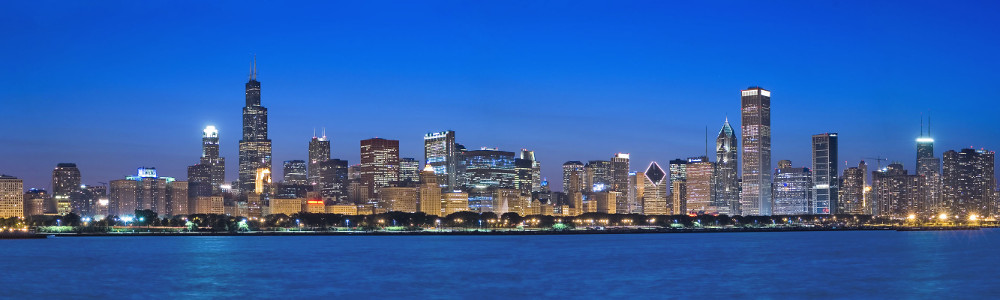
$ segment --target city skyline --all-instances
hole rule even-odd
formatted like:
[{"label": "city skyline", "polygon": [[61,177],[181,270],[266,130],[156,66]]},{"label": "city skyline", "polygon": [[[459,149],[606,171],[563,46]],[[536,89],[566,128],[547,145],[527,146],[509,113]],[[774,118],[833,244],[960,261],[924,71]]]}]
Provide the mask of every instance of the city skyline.
[{"label": "city skyline", "polygon": [[[136,51],[119,62],[84,50],[54,60],[74,59],[74,64],[41,63],[31,54],[22,62],[4,62],[13,71],[2,76],[5,119],[18,124],[33,124],[20,130],[7,130],[0,138],[4,144],[0,172],[25,179],[25,188],[51,189],[49,174],[57,163],[77,163],[84,184],[93,185],[132,174],[139,166],[156,167],[162,175],[183,178],[200,149],[199,137],[204,126],[215,125],[219,131],[221,157],[228,157],[226,182],[236,180],[240,121],[235,111],[253,52],[260,57],[263,106],[268,106],[274,150],[271,169],[278,172],[281,161],[308,159],[306,148],[314,129],[326,128],[331,142],[331,157],[359,163],[358,141],[374,137],[400,140],[400,157],[423,158],[423,135],[453,129],[458,142],[473,150],[486,145],[506,151],[533,150],[542,165],[542,175],[559,190],[562,162],[605,159],[618,152],[631,153],[632,172],[652,161],[664,163],[674,158],[701,155],[704,127],[718,128],[727,116],[739,132],[736,91],[757,84],[774,92],[772,119],[774,123],[772,165],[783,158],[796,162],[810,161],[810,135],[826,132],[840,133],[840,162],[852,166],[865,157],[887,157],[915,173],[914,139],[920,136],[919,114],[934,114],[935,158],[945,151],[969,147],[997,149],[998,129],[989,122],[990,95],[983,94],[997,75],[987,72],[994,60],[973,66],[961,63],[970,58],[947,56],[920,62],[935,65],[949,63],[965,66],[955,78],[906,76],[912,60],[883,61],[874,75],[842,70],[800,57],[781,58],[774,54],[749,61],[769,65],[756,75],[740,70],[735,62],[752,54],[725,53],[723,62],[706,63],[712,56],[696,56],[695,62],[655,71],[677,63],[669,59],[688,52],[642,51],[639,60],[625,60],[609,55],[598,55],[607,63],[631,67],[568,65],[603,50],[622,55],[645,45],[661,51],[667,48],[650,34],[632,38],[584,33],[580,39],[564,39],[561,47],[543,47],[535,59],[547,59],[554,64],[531,69],[515,57],[527,53],[525,48],[498,56],[515,62],[514,68],[498,70],[498,66],[483,63],[483,54],[459,57],[458,61],[473,62],[472,69],[456,72],[455,64],[445,65],[438,77],[422,65],[442,61],[438,55],[405,63],[399,60],[376,66],[359,45],[346,53],[357,63],[317,59],[317,52],[296,48],[263,46],[264,41],[217,47],[192,60],[193,52],[167,47],[176,54]],[[782,72],[774,66],[798,62],[820,70],[862,77],[851,81],[830,76],[800,76],[801,68]],[[377,101],[398,121],[388,125],[364,123],[364,115]],[[968,23],[953,21],[945,25],[966,30],[951,38],[931,29],[928,34],[962,45],[961,36],[984,33]],[[582,48],[582,54],[558,56],[571,46],[621,38],[622,47]],[[608,106],[633,103],[601,125],[588,121]],[[768,44],[790,45],[794,31],[772,29]],[[57,28],[40,27],[15,34],[14,41],[29,41],[31,33],[61,34]],[[473,20],[447,19],[452,23],[476,25],[471,32],[491,33],[499,29]],[[880,56],[923,40],[905,36],[892,47],[873,51]],[[74,81],[63,80],[71,67],[88,70],[90,76]],[[195,22],[224,33],[233,31],[201,15]],[[450,46],[469,39],[441,39],[440,33],[428,29],[430,39]],[[133,39],[113,39],[111,43],[145,45],[127,32],[111,30]],[[856,62],[839,55],[834,60],[856,67],[874,61],[870,58]],[[181,32],[157,27],[152,29],[174,41]],[[888,81],[881,89],[857,82],[873,78]],[[650,125],[622,130],[616,124],[632,124],[652,118]],[[316,71],[302,73],[309,58],[323,67]],[[437,104],[434,111],[449,118],[430,118],[425,103]],[[716,30],[714,36],[728,40],[709,45],[724,45],[738,41]],[[678,78],[698,65],[707,68],[688,79]],[[660,24],[645,14],[636,15],[642,24]],[[0,50],[11,56],[33,48],[28,44],[22,49]],[[68,39],[68,49],[84,47],[79,40]],[[518,12],[504,11],[485,15],[493,19]],[[977,46],[976,51],[991,52],[995,44]],[[565,17],[576,23],[583,22],[582,13]],[[832,37],[852,41],[848,30]],[[553,25],[536,18],[527,18],[531,24]],[[377,47],[380,55],[403,54]],[[667,36],[683,39],[687,34],[670,31]],[[313,118],[303,115],[312,111],[329,112]],[[969,111],[960,108],[978,105],[987,108]],[[593,75],[602,70],[613,70],[609,76]],[[413,90],[424,82],[435,88]],[[542,13],[562,7],[550,3]],[[530,45],[547,45],[525,37]],[[488,39],[483,45],[492,46],[500,41]],[[360,42],[365,39],[353,35],[348,41]],[[27,65],[38,65],[37,71],[26,71]],[[267,21],[253,27],[276,26]],[[419,125],[398,126],[408,120]],[[372,8],[351,6],[360,12]],[[360,21],[373,22],[383,15]],[[839,87],[835,94],[824,89]],[[322,80],[304,77],[318,74]],[[950,105],[955,100],[968,105]],[[201,59],[216,60],[207,65]]]}]

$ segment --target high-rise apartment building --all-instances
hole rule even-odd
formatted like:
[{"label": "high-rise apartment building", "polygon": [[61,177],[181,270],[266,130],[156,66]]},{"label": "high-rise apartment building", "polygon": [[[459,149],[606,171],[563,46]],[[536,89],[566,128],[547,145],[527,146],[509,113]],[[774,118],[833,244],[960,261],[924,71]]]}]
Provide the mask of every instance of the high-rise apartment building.
[{"label": "high-rise apartment building", "polygon": [[727,118],[716,139],[716,167],[714,183],[715,185],[715,193],[712,205],[717,208],[719,214],[736,215],[741,214],[739,202],[740,192],[740,185],[737,173],[738,168],[737,147],[737,138],[733,129],[730,125]]},{"label": "high-rise apartment building", "polygon": [[872,194],[873,206],[872,213],[876,215],[901,218],[913,214],[918,214],[922,209],[924,199],[924,189],[925,185],[923,176],[907,174],[901,163],[892,163],[883,170],[872,171]]},{"label": "high-rise apartment building", "polygon": [[791,162],[787,160],[781,160],[778,164],[778,168],[774,172],[773,200],[773,215],[798,215],[813,214],[812,206],[814,185],[811,178],[815,178],[809,168],[795,168],[791,166]]},{"label": "high-rise apartment building", "polygon": [[642,202],[643,214],[650,215],[663,215],[669,213],[667,201],[667,175],[659,165],[655,162],[651,162],[642,176],[643,183]]},{"label": "high-rise apartment building", "polygon": [[5,175],[0,175],[0,218],[24,218],[25,216],[24,205],[25,207],[23,181],[20,179],[13,176]]},{"label": "high-rise apartment building", "polygon": [[866,167],[862,160],[857,167],[851,167],[844,170],[841,178],[840,193],[838,200],[838,213],[845,214],[865,214],[865,200],[864,196]]},{"label": "high-rise apartment building", "polygon": [[368,197],[367,202],[370,204],[377,204],[379,190],[383,187],[389,186],[391,183],[399,181],[399,141],[379,138],[373,138],[360,141],[361,155],[361,160],[360,175],[361,183],[368,191]]},{"label": "high-rise apartment building", "polygon": [[996,199],[996,182],[994,169],[995,155],[993,151],[978,149],[961,149],[960,151],[948,150],[943,155],[943,198],[944,206],[950,214],[965,217],[972,215],[982,216],[995,213]]},{"label": "high-rise apartment building", "polygon": [[425,134],[424,139],[425,162],[431,165],[438,177],[438,183],[446,190],[451,190],[459,188],[457,173],[459,152],[456,146],[454,131],[449,130],[445,131]]},{"label": "high-rise apartment building", "polygon": [[742,215],[771,215],[772,211],[771,206],[772,199],[771,194],[771,115],[770,110],[771,102],[771,91],[758,87],[751,87],[741,91],[741,128],[743,145],[742,150],[742,174],[740,203]]},{"label": "high-rise apartment building", "polygon": [[50,197],[47,191],[43,189],[30,188],[24,195],[24,211],[25,217],[38,215],[42,215],[46,213],[46,203]]},{"label": "high-rise apartment building", "polygon": [[81,189],[81,174],[75,163],[59,163],[53,171],[52,176],[52,204],[47,211],[54,211],[60,215],[65,215],[71,211],[71,204],[70,197],[73,192]]},{"label": "high-rise apartment building", "polygon": [[245,89],[246,102],[243,111],[243,131],[242,138],[239,143],[239,189],[241,193],[247,193],[255,190],[256,174],[258,169],[263,168],[271,170],[272,148],[271,141],[268,137],[268,117],[267,108],[261,105],[261,86],[257,78],[257,68],[254,60]]},{"label": "high-rise apartment building", "polygon": [[825,133],[812,135],[812,193],[811,214],[837,214],[839,205],[838,201],[839,191],[838,150],[838,137],[837,133]]},{"label": "high-rise apartment building", "polygon": [[[174,178],[158,176],[155,168],[140,167],[136,176],[128,176],[124,179],[109,181],[109,214],[116,215],[133,215],[136,210],[151,210],[160,215],[171,215],[171,196],[181,196],[179,190],[175,193],[168,193],[168,186],[176,182]],[[177,201],[187,201],[189,193],[184,189],[182,198]]]},{"label": "high-rise apartment building", "polygon": [[308,162],[308,181],[314,191],[317,191],[321,189],[320,184],[320,163],[324,162],[330,159],[331,155],[331,151],[330,142],[325,135],[321,137],[314,137],[310,140],[308,148],[309,159]]}]

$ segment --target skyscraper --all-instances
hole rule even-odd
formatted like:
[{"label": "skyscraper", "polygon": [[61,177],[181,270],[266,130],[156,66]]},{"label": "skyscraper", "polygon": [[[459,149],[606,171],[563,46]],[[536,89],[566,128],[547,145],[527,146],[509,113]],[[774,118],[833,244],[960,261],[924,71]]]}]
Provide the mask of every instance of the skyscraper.
[{"label": "skyscraper", "polygon": [[21,218],[25,217],[24,206],[24,198],[23,181],[15,177],[7,175],[0,175],[0,218]]},{"label": "skyscraper", "polygon": [[[133,215],[136,210],[151,210],[161,215],[170,215],[171,194],[168,194],[168,185],[175,183],[175,178],[158,176],[155,168],[139,167],[137,176],[128,176],[124,179],[109,181],[109,197],[110,203],[109,214],[114,215]],[[188,191],[184,189],[183,201],[187,201]]]},{"label": "skyscraper", "polygon": [[892,163],[883,170],[872,171],[872,190],[873,206],[872,213],[876,215],[894,217],[905,217],[911,214],[915,214],[920,212],[924,196],[924,184],[922,176],[906,174],[907,172],[900,163]]},{"label": "skyscraper", "polygon": [[838,213],[845,214],[865,214],[864,190],[865,186],[865,170],[867,169],[862,160],[857,167],[852,167],[844,169],[840,187],[840,194],[838,198]]},{"label": "skyscraper", "polygon": [[690,158],[686,166],[685,197],[685,208],[686,212],[697,213],[718,213],[719,209],[713,205],[712,199],[715,199],[713,184],[714,172],[716,167],[714,163],[708,160],[708,156],[698,158]]},{"label": "skyscraper", "polygon": [[488,212],[493,211],[493,198],[495,189],[514,189],[515,174],[514,153],[507,151],[501,151],[495,148],[491,149],[483,147],[479,150],[465,151],[462,155],[461,167],[463,177],[460,181],[468,193],[470,210],[480,212]]},{"label": "skyscraper", "polygon": [[192,199],[197,199],[197,197],[202,197],[211,196],[220,192],[213,191],[212,180],[212,166],[205,164],[196,164],[198,165],[189,166],[187,170],[188,188],[189,196]]},{"label": "skyscraper", "polygon": [[776,215],[797,215],[812,214],[813,209],[811,203],[813,198],[812,193],[814,186],[812,180],[813,176],[808,168],[793,168],[790,161],[786,160],[782,160],[778,162],[778,167],[774,172],[774,180],[773,195],[774,199],[773,212]]},{"label": "skyscraper", "polygon": [[611,187],[612,181],[612,164],[610,161],[602,160],[591,160],[584,166],[584,177],[583,184],[584,192],[588,193],[591,192],[598,192],[607,190]]},{"label": "skyscraper", "polygon": [[65,215],[71,211],[70,195],[81,188],[81,174],[75,163],[59,163],[53,171],[52,176],[52,189],[53,203],[47,211],[54,211],[60,215]]},{"label": "skyscraper", "polygon": [[522,150],[521,156],[520,156],[514,160],[515,172],[514,188],[521,194],[525,194],[530,195],[534,189],[533,184],[534,175],[533,170],[533,166],[534,162],[530,159],[523,158],[526,150]]},{"label": "skyscraper", "polygon": [[458,158],[458,151],[456,147],[454,131],[449,130],[440,132],[428,133],[424,136],[424,142],[425,162],[431,165],[435,173],[438,177],[438,183],[446,190],[459,189],[457,176]]},{"label": "skyscraper", "polygon": [[314,191],[320,190],[319,184],[320,180],[320,168],[319,164],[330,159],[331,155],[330,141],[326,138],[325,134],[321,137],[314,137],[310,140],[308,152],[309,156],[308,165],[308,181]]},{"label": "skyscraper", "polygon": [[257,79],[257,72],[255,59],[249,75],[248,81],[245,85],[246,102],[243,111],[243,134],[239,144],[239,188],[241,193],[247,193],[255,190],[255,184],[257,169],[264,168],[271,170],[271,141],[268,137],[268,119],[267,108],[261,105],[261,88],[260,83]]},{"label": "skyscraper", "polygon": [[738,165],[737,152],[737,138],[733,129],[730,125],[727,118],[723,126],[718,135],[716,142],[716,155],[717,159],[716,163],[715,180],[715,197],[712,204],[718,209],[720,214],[735,215],[741,214],[739,202],[740,196],[740,186],[737,174]]},{"label": "skyscraper", "polygon": [[671,195],[675,194],[676,192],[674,189],[674,182],[682,182],[686,181],[687,177],[686,166],[688,162],[686,159],[673,159],[668,162],[668,166],[670,185],[668,189]]},{"label": "skyscraper", "polygon": [[320,175],[318,188],[321,196],[326,201],[339,204],[344,204],[348,203],[348,177],[349,167],[347,161],[338,159],[329,159],[319,164],[319,175]]},{"label": "skyscraper", "polygon": [[770,171],[771,161],[771,116],[770,112],[771,100],[771,92],[759,87],[752,87],[741,91],[741,123],[743,147],[742,174],[740,203],[742,215],[771,215],[771,184],[772,180]]},{"label": "skyscraper", "polygon": [[615,197],[613,205],[614,207],[614,211],[618,213],[628,213],[628,207],[629,181],[630,159],[630,153],[616,153],[611,159],[611,165],[610,184],[609,191],[618,192],[614,195]]},{"label": "skyscraper", "polygon": [[307,165],[305,161],[301,160],[289,160],[283,162],[283,183],[287,185],[300,185],[304,186],[308,184],[307,175]]},{"label": "skyscraper", "polygon": [[361,162],[360,173],[361,184],[368,190],[368,198],[366,201],[370,204],[377,204],[378,194],[379,190],[383,187],[389,186],[393,182],[399,181],[400,170],[399,169],[399,141],[379,138],[373,138],[360,141]]},{"label": "skyscraper", "polygon": [[995,152],[981,149],[962,149],[958,151],[950,150],[943,154],[943,197],[944,203],[950,214],[965,217],[972,215],[984,216],[995,212],[995,192],[996,182],[994,168]]},{"label": "skyscraper", "polygon": [[839,207],[838,199],[839,193],[839,174],[837,161],[838,159],[838,137],[837,133],[824,133],[812,135],[812,183],[813,185],[811,211],[812,214],[838,214],[837,208]]},{"label": "skyscraper", "polygon": [[538,192],[542,191],[542,180],[540,172],[540,162],[535,157],[534,151],[531,151],[523,148],[520,155],[520,159],[527,160],[531,162],[531,192]]},{"label": "skyscraper", "polygon": [[423,212],[429,215],[442,215],[442,192],[440,186],[437,182],[437,177],[432,166],[427,164],[420,174],[419,195],[419,200],[418,211]]},{"label": "skyscraper", "polygon": [[421,170],[419,161],[413,158],[400,158],[400,176],[399,181],[403,182],[407,182],[415,183],[419,182],[419,171]]},{"label": "skyscraper", "polygon": [[220,144],[219,133],[215,126],[208,126],[203,130],[202,147],[202,155],[199,163],[210,166],[210,183],[214,192],[221,192],[221,186],[225,180],[225,158],[220,156],[219,148]]},{"label": "skyscraper", "polygon": [[943,184],[941,170],[941,160],[934,156],[934,140],[930,135],[930,125],[928,121],[928,128],[926,136],[921,125],[921,134],[916,140],[916,167],[916,174],[924,177],[925,190],[924,213],[935,215],[939,213],[945,213],[948,211],[942,207],[942,196]]},{"label": "skyscraper", "polygon": [[650,215],[662,215],[670,213],[667,203],[667,175],[656,162],[651,162],[643,174],[643,181],[642,202],[643,214]]},{"label": "skyscraper", "polygon": [[564,192],[569,193],[574,191],[579,192],[584,189],[584,164],[579,161],[568,161],[563,164],[563,188]]}]

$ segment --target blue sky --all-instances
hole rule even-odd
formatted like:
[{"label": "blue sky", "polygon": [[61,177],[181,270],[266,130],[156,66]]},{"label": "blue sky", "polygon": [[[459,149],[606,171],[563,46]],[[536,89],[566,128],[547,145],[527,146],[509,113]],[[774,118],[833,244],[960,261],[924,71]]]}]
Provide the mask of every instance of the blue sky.
[{"label": "blue sky", "polygon": [[165,176],[186,177],[186,166],[198,163],[201,128],[210,124],[219,127],[229,180],[235,178],[244,87],[252,55],[257,54],[263,105],[269,108],[276,169],[282,160],[305,159],[313,129],[327,128],[335,157],[359,162],[359,140],[376,136],[401,140],[402,156],[422,158],[422,134],[433,131],[455,129],[459,142],[471,148],[487,146],[513,151],[523,148],[535,150],[546,177],[560,179],[559,165],[568,160],[608,159],[616,152],[632,152],[632,170],[643,170],[648,163],[703,154],[706,125],[713,141],[726,116],[738,127],[739,90],[755,84],[772,90],[773,160],[790,159],[795,166],[808,166],[811,134],[839,132],[841,159],[854,166],[862,157],[883,156],[912,168],[921,112],[932,114],[937,157],[945,150],[972,146],[997,150],[1000,133],[995,124],[1000,45],[997,2],[786,1],[711,1],[690,3],[675,1],[409,1],[305,2],[7,1],[0,4],[0,85],[0,172],[25,178],[27,187],[50,188],[50,171],[59,161],[79,164],[85,183],[94,184],[133,174],[138,166],[155,166]]}]

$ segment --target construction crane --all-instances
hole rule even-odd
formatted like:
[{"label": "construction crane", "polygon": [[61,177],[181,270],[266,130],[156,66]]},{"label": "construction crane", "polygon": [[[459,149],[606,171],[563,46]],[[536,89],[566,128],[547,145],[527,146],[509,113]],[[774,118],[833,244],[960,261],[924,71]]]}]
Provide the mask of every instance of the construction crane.
[{"label": "construction crane", "polygon": [[880,156],[876,156],[878,157],[865,157],[862,159],[869,160],[867,159],[876,160],[877,164],[877,170],[881,171],[882,169],[881,162],[883,161],[887,161],[887,159]]}]

